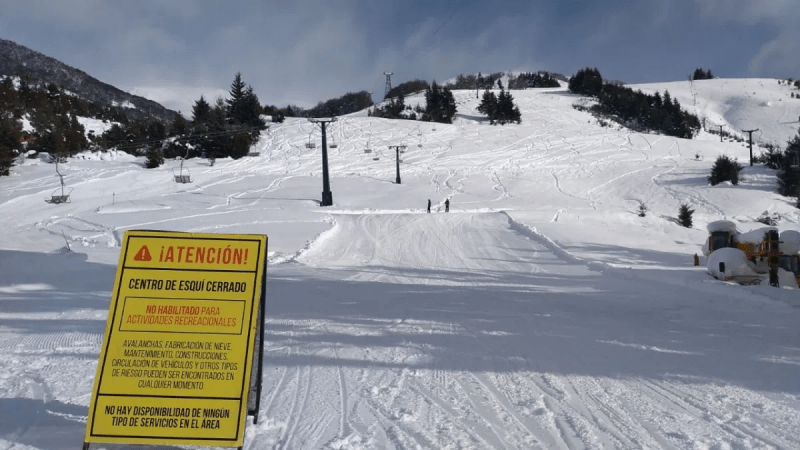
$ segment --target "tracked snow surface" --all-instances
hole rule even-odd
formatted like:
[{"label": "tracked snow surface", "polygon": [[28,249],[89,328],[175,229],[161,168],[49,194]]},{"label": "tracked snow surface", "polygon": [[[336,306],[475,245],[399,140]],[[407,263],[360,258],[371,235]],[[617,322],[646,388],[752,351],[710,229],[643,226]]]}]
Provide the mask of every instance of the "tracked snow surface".
[{"label": "tracked snow surface", "polygon": [[[570,105],[583,100],[560,88],[511,92],[522,112],[522,125],[491,126],[478,112],[474,91],[455,91],[459,114],[451,125],[371,118],[364,112],[340,118],[329,130],[338,147],[329,149],[333,207],[318,207],[322,187],[319,131],[306,120],[290,118],[264,132],[255,156],[236,160],[188,160],[183,169],[193,183],[175,184],[178,160],[148,171],[142,160],[122,153],[81,155],[60,166],[72,202],[56,205],[43,201],[61,190],[54,165],[29,158],[0,181],[0,450],[80,448],[123,232],[136,229],[269,235],[263,390],[258,424],[247,423],[245,449],[800,449],[800,313],[798,291],[717,281],[692,260],[706,240],[708,223],[729,219],[742,233],[764,226],[755,220],[765,212],[779,219],[778,229],[800,230],[800,215],[789,199],[776,195],[774,171],[746,164],[747,148],[704,134],[691,141],[603,126]],[[697,91],[701,107],[729,118],[753,117],[748,126],[789,117],[783,110],[741,102],[724,111],[743,82],[752,96],[761,80],[709,80]],[[745,164],[739,185],[708,186],[706,179],[716,156],[726,154]],[[694,108],[689,82],[663,84],[689,109]],[[675,220],[682,202],[696,210],[692,229],[680,227]],[[395,184],[395,152],[388,145],[407,145],[400,164],[402,184]],[[641,203],[648,209],[644,218],[637,215]],[[319,145],[307,149],[309,134]],[[409,96],[407,105],[425,100]]]}]

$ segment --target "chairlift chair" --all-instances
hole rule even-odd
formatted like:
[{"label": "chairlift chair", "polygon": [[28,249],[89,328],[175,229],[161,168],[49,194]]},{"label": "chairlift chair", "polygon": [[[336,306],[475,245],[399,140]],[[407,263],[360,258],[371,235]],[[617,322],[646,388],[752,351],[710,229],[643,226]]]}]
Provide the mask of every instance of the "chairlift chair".
[{"label": "chairlift chair", "polygon": [[800,168],[800,153],[796,152],[792,152],[791,155],[790,166],[792,169],[796,169]]},{"label": "chairlift chair", "polygon": [[63,176],[58,170],[58,164],[56,161],[56,171],[60,179],[61,187],[53,191],[50,199],[45,199],[46,203],[56,204],[67,203],[71,202],[70,197],[73,188],[66,188],[63,180]]},{"label": "chairlift chair", "polygon": [[183,163],[185,159],[181,158],[181,163],[179,173],[175,173],[175,168],[172,169],[174,177],[176,183],[186,184],[192,182],[191,176],[188,168],[185,169],[186,173],[184,175],[184,170]]},{"label": "chairlift chair", "polygon": [[331,136],[331,144],[330,142],[329,147],[333,149],[338,147],[338,145],[335,140],[333,136]]},{"label": "chairlift chair", "polygon": [[370,146],[371,135],[367,142],[366,148],[364,149],[364,153],[367,154],[372,153],[372,149],[371,151]]},{"label": "chairlift chair", "polygon": [[70,198],[70,194],[74,188],[67,188],[62,185],[62,187],[55,190],[52,194],[50,199],[44,199],[48,203],[54,204],[69,203],[71,202]]},{"label": "chairlift chair", "polygon": [[246,155],[249,157],[258,157],[260,156],[260,152],[258,151],[251,151]]},{"label": "chairlift chair", "polygon": [[313,149],[316,148],[315,142],[312,141],[312,138],[310,134],[307,143],[306,141],[305,147],[309,149]]},{"label": "chairlift chair", "polygon": [[373,160],[375,161],[377,161],[381,158],[377,157],[374,157]]}]

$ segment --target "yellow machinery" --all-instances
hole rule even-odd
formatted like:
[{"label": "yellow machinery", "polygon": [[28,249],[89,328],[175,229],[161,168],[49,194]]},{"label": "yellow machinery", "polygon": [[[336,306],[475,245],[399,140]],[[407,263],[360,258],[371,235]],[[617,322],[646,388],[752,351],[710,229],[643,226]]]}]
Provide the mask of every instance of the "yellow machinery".
[{"label": "yellow machinery", "polygon": [[770,227],[743,234],[736,232],[735,228],[721,227],[710,233],[707,243],[707,255],[718,249],[727,247],[736,248],[742,251],[750,262],[763,273],[768,271],[770,285],[778,287],[778,269],[780,268],[793,273],[800,286],[800,257],[797,253],[787,254],[781,253],[780,245],[782,241],[776,228]]}]

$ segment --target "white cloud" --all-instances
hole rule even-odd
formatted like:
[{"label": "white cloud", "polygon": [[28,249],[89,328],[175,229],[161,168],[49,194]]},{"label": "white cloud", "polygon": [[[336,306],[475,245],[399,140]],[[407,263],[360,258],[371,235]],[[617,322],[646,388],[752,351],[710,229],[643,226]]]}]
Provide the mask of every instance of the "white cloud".
[{"label": "white cloud", "polygon": [[800,6],[796,0],[695,0],[695,5],[699,7],[701,14],[718,22],[723,21],[753,25],[765,21],[777,20],[784,23],[791,17],[796,18],[800,17]]},{"label": "white cloud", "polygon": [[782,76],[798,78],[800,74],[800,55],[798,55],[797,47],[800,42],[800,31],[796,27],[784,30],[775,38],[761,46],[758,52],[749,62],[749,68],[752,73],[757,74],[763,74],[778,71],[783,72]]}]

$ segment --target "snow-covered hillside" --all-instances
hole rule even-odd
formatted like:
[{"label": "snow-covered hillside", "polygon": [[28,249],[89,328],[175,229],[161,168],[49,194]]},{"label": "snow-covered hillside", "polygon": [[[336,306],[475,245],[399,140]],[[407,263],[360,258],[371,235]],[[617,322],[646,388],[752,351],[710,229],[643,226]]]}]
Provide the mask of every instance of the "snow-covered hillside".
[{"label": "snow-covered hillside", "polygon": [[[706,126],[715,130],[722,124],[724,131],[745,139],[749,136],[741,130],[760,130],[752,134],[754,142],[764,144],[772,144],[785,148],[788,141],[797,135],[800,118],[800,98],[793,98],[792,94],[800,95],[800,90],[793,85],[773,79],[756,78],[752,79],[736,79],[716,78],[718,79],[629,85],[633,89],[639,89],[646,93],[659,92],[663,95],[667,91],[680,102],[683,108],[701,118],[706,118]],[[701,133],[700,139],[713,139],[719,141],[719,137]],[[758,153],[754,147],[754,155]]]},{"label": "snow-covered hillside", "polygon": [[[707,238],[706,224],[726,218],[744,232],[764,226],[755,220],[765,212],[779,218],[778,229],[800,230],[800,213],[787,198],[776,195],[775,173],[758,165],[744,168],[740,185],[707,186],[706,178],[717,155],[747,160],[747,147],[713,139],[684,140],[599,126],[591,115],[571,108],[578,98],[562,88],[511,92],[523,115],[521,125],[491,126],[476,109],[475,91],[454,91],[459,110],[453,125],[370,118],[363,112],[340,118],[329,130],[332,207],[318,207],[322,189],[319,130],[306,120],[290,118],[264,132],[255,157],[232,160],[188,160],[182,168],[193,183],[174,183],[181,164],[174,160],[157,169],[143,169],[143,160],[120,154],[73,159],[59,167],[73,201],[55,206],[44,201],[61,188],[53,165],[28,159],[0,183],[0,449],[57,449],[80,446],[123,233],[133,229],[265,234],[269,236],[264,383],[259,424],[246,427],[246,448],[398,449],[402,448],[639,449],[800,448],[800,344],[798,291],[761,286],[741,286],[716,280],[692,261]],[[776,108],[758,106],[700,86],[745,80],[694,82],[700,108],[735,127],[765,127]],[[689,82],[638,86],[668,91],[686,106]],[[691,230],[674,222],[682,202],[696,210]],[[392,145],[405,145],[398,184]],[[636,215],[642,203],[649,210],[644,218]],[[751,116],[765,122],[741,122]],[[419,96],[405,99],[413,107]]]}]

